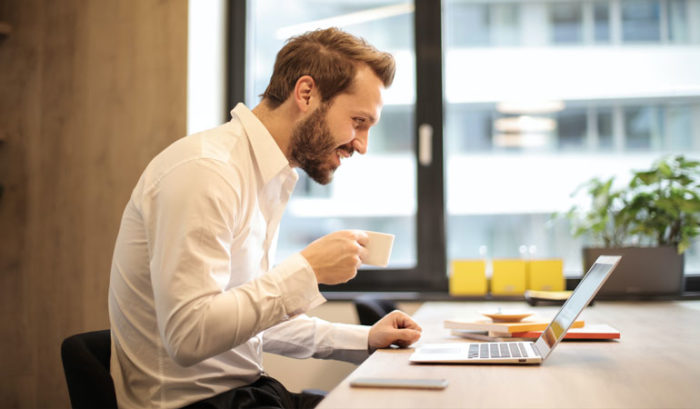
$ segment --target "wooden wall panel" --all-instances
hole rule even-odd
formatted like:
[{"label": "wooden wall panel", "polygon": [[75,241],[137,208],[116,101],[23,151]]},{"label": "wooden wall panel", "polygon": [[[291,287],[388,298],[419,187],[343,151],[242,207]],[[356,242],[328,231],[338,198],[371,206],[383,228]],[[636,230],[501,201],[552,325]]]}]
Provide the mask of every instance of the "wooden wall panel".
[{"label": "wooden wall panel", "polygon": [[26,407],[36,402],[32,385],[34,369],[33,359],[35,350],[30,339],[31,320],[25,290],[28,286],[25,250],[28,237],[28,217],[29,210],[27,181],[29,177],[29,171],[26,165],[31,135],[38,133],[38,122],[31,120],[39,115],[39,55],[38,46],[42,28],[37,15],[31,15],[30,10],[39,8],[38,0],[28,0],[20,8],[5,2],[0,4],[0,21],[11,22],[13,29],[11,37],[0,40],[0,129],[5,141],[0,143],[0,183],[5,187],[3,197],[0,197],[0,292],[0,318],[3,324],[0,328],[0,392],[0,402],[7,407]]},{"label": "wooden wall panel", "polygon": [[0,41],[0,135],[7,140],[0,144],[0,183],[7,187],[0,201],[0,318],[4,324],[0,333],[0,406],[7,407],[69,407],[60,359],[59,348],[61,340],[72,333],[108,327],[107,292],[112,251],[122,210],[143,167],[160,149],[186,133],[187,1],[125,0],[82,0],[6,0],[0,4],[0,19],[13,25],[12,36]]}]

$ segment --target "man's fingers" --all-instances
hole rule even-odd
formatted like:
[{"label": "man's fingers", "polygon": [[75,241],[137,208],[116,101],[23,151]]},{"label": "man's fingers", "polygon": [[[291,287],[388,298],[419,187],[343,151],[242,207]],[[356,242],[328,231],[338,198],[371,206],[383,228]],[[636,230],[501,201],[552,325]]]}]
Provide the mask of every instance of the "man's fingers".
[{"label": "man's fingers", "polygon": [[415,330],[420,332],[422,329],[417,323],[405,315],[401,320],[400,324],[400,328],[406,328]]},{"label": "man's fingers", "polygon": [[365,231],[360,230],[356,230],[355,233],[355,239],[363,248],[367,245],[369,241],[369,237]]},{"label": "man's fingers", "polygon": [[362,256],[357,256],[355,259],[355,270],[359,269],[363,263],[363,259]]},{"label": "man's fingers", "polygon": [[393,343],[401,347],[406,347],[414,343],[420,339],[421,333],[418,331],[410,329],[401,329],[397,331],[395,340]]},{"label": "man's fingers", "polygon": [[417,323],[406,314],[400,311],[396,310],[391,312],[394,323],[396,328],[403,328],[412,329],[420,332],[422,329]]},{"label": "man's fingers", "polygon": [[411,329],[404,329],[400,330],[400,332],[404,340],[411,341],[413,342],[418,340],[421,336],[421,332]]},{"label": "man's fingers", "polygon": [[359,246],[358,253],[360,260],[364,261],[368,256],[369,255],[369,251],[364,247],[363,246]]}]

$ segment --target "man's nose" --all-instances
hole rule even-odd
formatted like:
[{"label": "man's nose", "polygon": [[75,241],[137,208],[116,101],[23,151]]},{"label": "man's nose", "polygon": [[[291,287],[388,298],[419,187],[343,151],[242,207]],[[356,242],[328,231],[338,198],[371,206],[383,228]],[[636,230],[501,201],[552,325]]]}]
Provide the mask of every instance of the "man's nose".
[{"label": "man's nose", "polygon": [[357,133],[355,138],[352,143],[353,149],[361,154],[365,154],[367,151],[369,131],[363,131]]}]

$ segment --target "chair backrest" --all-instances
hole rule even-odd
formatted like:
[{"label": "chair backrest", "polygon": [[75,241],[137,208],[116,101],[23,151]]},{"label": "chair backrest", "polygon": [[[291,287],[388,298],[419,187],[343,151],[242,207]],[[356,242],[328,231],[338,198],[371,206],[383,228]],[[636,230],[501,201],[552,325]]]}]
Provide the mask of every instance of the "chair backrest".
[{"label": "chair backrest", "polygon": [[355,298],[353,301],[359,318],[360,324],[365,325],[372,325],[388,313],[396,309],[396,305],[392,300],[382,299],[368,294],[364,294]]},{"label": "chair backrest", "polygon": [[111,339],[109,330],[96,331],[77,334],[66,338],[61,344],[61,356],[72,408],[117,408],[114,386],[110,373]]}]

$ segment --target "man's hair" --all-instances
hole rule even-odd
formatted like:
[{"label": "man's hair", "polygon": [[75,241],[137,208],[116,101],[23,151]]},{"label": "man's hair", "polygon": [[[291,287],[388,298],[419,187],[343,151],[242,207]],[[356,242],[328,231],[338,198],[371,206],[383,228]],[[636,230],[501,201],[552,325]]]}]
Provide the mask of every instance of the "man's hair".
[{"label": "man's hair", "polygon": [[308,75],[313,78],[320,93],[322,102],[329,101],[338,94],[344,91],[352,84],[359,64],[367,64],[383,83],[385,87],[390,87],[395,74],[395,62],[392,55],[378,50],[363,39],[335,28],[329,28],[309,32],[289,39],[278,53],[269,85],[261,96],[272,109],[276,108],[288,98],[300,77]]}]

